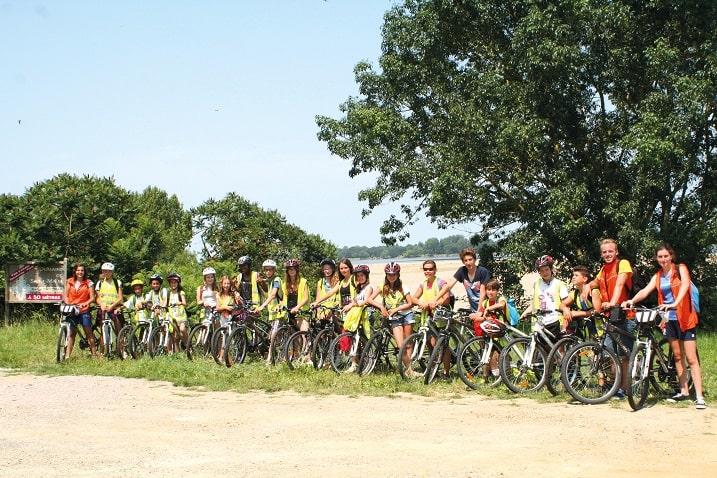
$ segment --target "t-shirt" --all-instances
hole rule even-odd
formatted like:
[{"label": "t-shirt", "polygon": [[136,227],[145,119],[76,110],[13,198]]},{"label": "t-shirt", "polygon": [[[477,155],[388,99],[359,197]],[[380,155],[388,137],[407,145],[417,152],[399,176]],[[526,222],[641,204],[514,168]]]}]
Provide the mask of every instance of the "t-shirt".
[{"label": "t-shirt", "polygon": [[[547,284],[543,279],[538,279],[538,286],[537,286],[539,310],[544,311],[551,311],[543,316],[543,323],[547,325],[557,321],[562,317],[562,313],[559,311],[562,301],[568,297],[569,293],[566,284],[554,277]],[[556,297],[556,292],[558,296]]]},{"label": "t-shirt", "polygon": [[617,303],[620,304],[628,299],[628,293],[632,283],[631,278],[633,271],[629,262],[622,258],[616,266],[614,261],[609,264],[604,264],[595,278],[599,281],[602,300],[606,302],[610,301],[619,274],[624,273],[629,274],[624,286],[617,299]]},{"label": "t-shirt", "polygon": [[[663,297],[663,304],[671,304],[675,301],[672,290],[671,283],[671,274],[667,275],[659,274],[660,282],[659,286]],[[675,309],[669,309],[667,313],[668,320],[677,320],[677,315]]]},{"label": "t-shirt", "polygon": [[239,285],[239,293],[242,299],[246,301],[251,301],[252,297],[252,288],[251,277],[248,273],[247,275],[242,275]]},{"label": "t-shirt", "polygon": [[461,266],[455,273],[453,277],[459,282],[463,284],[466,290],[470,305],[472,311],[477,311],[479,306],[480,290],[481,284],[485,284],[491,277],[490,272],[484,267],[478,266],[473,277],[469,277],[467,266]]}]

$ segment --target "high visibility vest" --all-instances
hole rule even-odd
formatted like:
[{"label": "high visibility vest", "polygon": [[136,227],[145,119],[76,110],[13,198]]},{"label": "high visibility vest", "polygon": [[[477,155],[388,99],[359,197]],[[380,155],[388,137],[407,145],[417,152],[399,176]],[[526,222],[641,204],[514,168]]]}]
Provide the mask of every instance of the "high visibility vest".
[{"label": "high visibility vest", "polygon": [[[319,300],[330,292],[332,288],[330,284],[325,278],[317,280],[316,291],[316,300]],[[326,307],[331,308],[340,305],[340,291],[336,291],[338,292],[321,303]]]},{"label": "high visibility vest", "polygon": [[[309,308],[308,297],[309,299],[309,291],[308,284],[305,278],[301,277],[299,281],[297,292],[298,292],[297,303],[298,304],[305,300],[308,301],[302,306],[301,310],[308,310]],[[288,307],[288,296],[286,283],[282,281],[282,291],[283,295],[282,300],[282,304],[286,307]]]},{"label": "high visibility vest", "polygon": [[[258,285],[258,273],[252,270],[250,278],[251,292],[251,300],[254,304],[258,305],[263,302],[263,291],[261,291]],[[243,274],[240,273],[238,276],[237,287],[239,288],[242,282]]]}]

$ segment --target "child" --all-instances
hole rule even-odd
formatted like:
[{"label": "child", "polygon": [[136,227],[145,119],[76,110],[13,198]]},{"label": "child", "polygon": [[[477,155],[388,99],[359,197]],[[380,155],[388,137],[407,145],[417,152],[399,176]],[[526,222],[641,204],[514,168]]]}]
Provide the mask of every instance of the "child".
[{"label": "child", "polygon": [[[370,305],[369,300],[374,295],[374,290],[372,286],[369,282],[370,268],[366,265],[359,265],[354,269],[355,283],[355,297],[348,304],[344,306],[343,311],[346,314],[343,327],[345,331],[353,332],[357,330],[360,325],[363,325],[364,334],[368,339],[370,336],[370,323],[366,309],[366,305]],[[352,373],[357,370],[360,353],[357,353],[352,359],[352,363],[345,373]],[[349,345],[347,340],[340,345],[342,350],[346,350]]]},{"label": "child", "polygon": [[196,294],[196,299],[198,306],[204,309],[204,320],[213,320],[211,315],[213,310],[217,305],[217,287],[215,277],[217,272],[211,267],[207,267],[202,270],[203,278],[203,283],[197,287]]},{"label": "child", "polygon": [[145,307],[145,303],[143,295],[143,290],[144,282],[140,279],[135,279],[131,282],[132,294],[124,303],[124,307],[129,311],[131,323],[135,325],[140,321],[148,321],[148,313]]},{"label": "child", "polygon": [[563,318],[561,309],[563,300],[567,299],[569,294],[565,283],[554,277],[553,267],[554,261],[551,256],[544,255],[536,260],[535,267],[540,277],[535,283],[533,289],[533,296],[531,306],[526,309],[521,315],[521,319],[532,313],[541,315],[545,331],[557,338],[564,329],[564,324],[560,324]]},{"label": "child", "polygon": [[[501,286],[500,282],[496,279],[490,279],[485,285],[486,297],[480,305],[477,314],[473,323],[476,336],[482,337],[486,335],[482,326],[487,323],[491,322],[495,324],[504,324],[508,322],[508,316],[507,301],[505,297],[499,294]],[[499,351],[495,348],[489,360],[488,367],[492,376],[499,377]],[[488,370],[484,370],[485,377],[488,375]]]},{"label": "child", "polygon": [[168,280],[170,287],[167,304],[168,304],[168,315],[177,326],[178,330],[173,330],[173,334],[174,342],[178,345],[180,338],[185,347],[188,339],[188,320],[186,310],[186,296],[181,285],[181,276],[175,272],[171,272],[168,276]]},{"label": "child", "polygon": [[[268,310],[269,320],[272,325],[270,336],[270,350],[273,350],[274,344],[274,339],[279,326],[279,322],[287,317],[285,312],[282,308],[283,298],[282,290],[283,288],[281,279],[276,274],[276,270],[277,266],[275,261],[268,259],[262,263],[266,283],[268,288],[267,293],[267,297],[261,305],[256,309],[260,314],[265,308]],[[267,359],[267,365],[271,365],[271,357],[272,353],[269,353]]]},{"label": "child", "polygon": [[217,298],[217,311],[220,315],[220,320],[221,326],[227,325],[232,315],[234,308],[240,299],[237,292],[235,290],[231,281],[228,276],[222,276],[220,280],[220,286]]},{"label": "child", "polygon": [[[599,288],[591,289],[591,293],[589,299],[583,299],[581,293],[585,285],[590,282],[590,276],[587,267],[580,265],[573,268],[571,281],[574,288],[569,295],[562,303],[562,308],[566,323],[566,328],[572,333],[576,332],[577,326],[575,322],[591,316],[596,311],[602,310],[602,301]],[[596,324],[591,321],[587,324],[589,333],[593,336],[597,335]]]},{"label": "child", "polygon": [[[309,295],[309,289],[307,280],[301,276],[299,268],[300,264],[298,260],[294,259],[290,259],[284,263],[286,273],[284,282],[282,285],[282,291],[284,299],[284,305],[287,309],[289,316],[293,318],[301,311],[305,311],[308,309]],[[303,318],[297,317],[297,327],[302,331],[308,330],[310,324]]]}]

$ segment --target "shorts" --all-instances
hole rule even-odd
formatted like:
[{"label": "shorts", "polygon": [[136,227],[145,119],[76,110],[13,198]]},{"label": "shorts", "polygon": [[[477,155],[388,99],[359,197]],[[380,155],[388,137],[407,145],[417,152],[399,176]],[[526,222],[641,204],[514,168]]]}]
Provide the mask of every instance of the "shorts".
[{"label": "shorts", "polygon": [[[98,327],[101,327],[102,323],[105,314],[100,308],[99,310],[98,308],[95,322]],[[108,314],[109,318],[116,319],[121,319],[122,316],[120,315],[115,311],[110,311],[112,312],[105,312]]]},{"label": "shorts", "polygon": [[[636,327],[636,320],[624,320],[622,321],[612,323],[618,328],[631,334],[633,334]],[[612,337],[606,334],[604,343],[605,347],[615,352],[619,358],[624,352],[613,341]],[[628,350],[628,353],[632,351],[634,341],[634,337],[627,337],[617,333],[613,333],[619,336],[621,341]],[[628,358],[626,354],[624,358]]]},{"label": "shorts", "polygon": [[411,325],[415,323],[414,314],[411,312],[402,315],[400,314],[394,314],[389,322],[391,328],[397,327],[405,325]]},{"label": "shorts", "polygon": [[85,312],[77,315],[68,317],[66,320],[73,328],[81,325],[88,328],[92,327],[92,320],[91,316],[89,312]]},{"label": "shorts", "polygon": [[664,336],[668,339],[676,339],[682,341],[696,341],[696,328],[692,328],[684,331],[684,332],[680,329],[679,324],[677,320],[668,320],[664,332]]}]

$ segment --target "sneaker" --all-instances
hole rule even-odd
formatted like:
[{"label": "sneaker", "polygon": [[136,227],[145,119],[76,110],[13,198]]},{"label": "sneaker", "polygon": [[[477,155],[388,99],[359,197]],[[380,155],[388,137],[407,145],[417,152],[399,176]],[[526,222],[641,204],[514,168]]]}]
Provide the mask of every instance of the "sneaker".
[{"label": "sneaker", "polygon": [[354,363],[352,363],[348,369],[346,369],[345,373],[355,373],[357,369],[357,365]]},{"label": "sneaker", "polygon": [[620,389],[618,389],[616,393],[613,395],[612,399],[615,400],[623,400],[626,398],[626,394],[624,390]]},{"label": "sneaker", "polygon": [[685,395],[680,392],[679,392],[674,395],[666,400],[667,402],[672,403],[676,403],[689,399],[689,395]]},{"label": "sneaker", "polygon": [[695,408],[698,410],[702,410],[707,408],[706,404],[703,398],[698,398],[695,402]]}]

